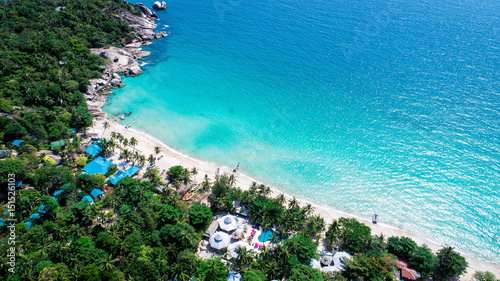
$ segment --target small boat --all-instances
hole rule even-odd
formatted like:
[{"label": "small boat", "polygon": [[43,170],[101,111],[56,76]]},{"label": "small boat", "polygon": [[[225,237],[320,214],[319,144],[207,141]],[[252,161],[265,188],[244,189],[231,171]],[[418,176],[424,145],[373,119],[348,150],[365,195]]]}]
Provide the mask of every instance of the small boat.
[{"label": "small boat", "polygon": [[220,173],[220,168],[217,168],[216,175],[219,175]]},{"label": "small boat", "polygon": [[125,115],[121,115],[120,118],[122,120],[126,119],[125,118]]},{"label": "small boat", "polygon": [[128,124],[125,128],[126,129],[130,128],[132,124]]},{"label": "small boat", "polygon": [[113,115],[118,116],[121,112],[119,110],[118,112]]},{"label": "small boat", "polygon": [[130,116],[131,114],[131,112],[125,112],[125,116]]},{"label": "small boat", "polygon": [[240,163],[236,164],[238,165],[233,169],[233,172],[237,172],[240,166]]},{"label": "small boat", "polygon": [[377,224],[378,220],[378,215],[376,211],[373,215],[372,220],[373,223],[376,224]]},{"label": "small boat", "polygon": [[158,157],[157,160],[159,160],[163,158],[163,155],[162,155]]}]

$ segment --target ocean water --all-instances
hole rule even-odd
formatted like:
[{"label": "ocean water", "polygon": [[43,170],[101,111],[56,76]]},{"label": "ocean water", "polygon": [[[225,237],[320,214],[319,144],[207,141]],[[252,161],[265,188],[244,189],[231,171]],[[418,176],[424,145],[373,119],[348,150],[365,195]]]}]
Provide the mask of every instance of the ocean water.
[{"label": "ocean water", "polygon": [[[134,78],[124,78],[125,88],[116,90],[103,110],[109,113],[132,111],[133,115],[123,122],[150,134],[188,155],[229,167],[241,162],[241,171],[288,193],[369,219],[375,210],[379,212],[381,222],[405,229],[489,261],[500,263],[500,220],[500,17],[500,1],[417,0],[325,0],[307,1],[287,0],[265,1],[219,0],[209,1],[169,0],[165,11],[159,11],[158,31],[165,30],[170,35],[145,48],[153,53],[145,59],[144,74]],[[143,1],[148,6],[152,6],[153,0]]]}]

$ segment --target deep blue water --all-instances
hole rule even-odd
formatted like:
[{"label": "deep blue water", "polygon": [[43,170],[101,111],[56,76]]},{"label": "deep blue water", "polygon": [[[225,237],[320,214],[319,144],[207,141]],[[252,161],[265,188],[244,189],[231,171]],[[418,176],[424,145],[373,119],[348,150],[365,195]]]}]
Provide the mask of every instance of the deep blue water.
[{"label": "deep blue water", "polygon": [[[500,1],[417,0],[385,1],[380,0],[254,1],[230,0],[198,1],[170,0],[166,11],[159,11],[158,31],[167,23],[169,36],[158,40],[146,49],[152,52],[141,76],[125,79],[126,87],[115,91],[104,110],[109,113],[129,111],[135,112],[126,122],[162,140],[173,147],[195,157],[230,167],[241,161],[241,171],[291,194],[367,218],[377,209],[381,221],[410,231],[490,261],[500,262],[500,235]],[[150,7],[153,1],[141,1]]]}]

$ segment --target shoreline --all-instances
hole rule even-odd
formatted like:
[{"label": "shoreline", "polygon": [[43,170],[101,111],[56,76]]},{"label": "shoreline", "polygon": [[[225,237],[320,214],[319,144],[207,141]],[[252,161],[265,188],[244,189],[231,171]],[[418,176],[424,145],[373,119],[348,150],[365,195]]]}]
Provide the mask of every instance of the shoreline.
[{"label": "shoreline", "polygon": [[[221,173],[232,173],[232,168],[222,166],[192,157],[169,146],[153,136],[145,132],[131,128],[127,129],[114,118],[109,116],[100,109],[105,103],[105,98],[101,97],[94,101],[89,101],[87,105],[99,108],[102,114],[95,118],[96,124],[93,129],[100,136],[103,132],[103,124],[106,120],[110,126],[104,133],[104,137],[109,138],[113,131],[120,134],[129,139],[133,137],[138,140],[138,144],[135,149],[140,152],[146,157],[152,154],[156,156],[163,155],[162,159],[156,161],[156,166],[161,172],[163,169],[168,170],[171,166],[180,165],[186,168],[191,168],[195,167],[198,169],[197,182],[201,182],[205,174],[213,181],[217,168],[220,168]],[[370,219],[357,216],[353,214],[342,211],[330,206],[318,204],[308,200],[303,199],[299,197],[295,197],[301,205],[311,204],[316,214],[323,217],[328,226],[332,220],[342,217],[354,218],[370,227],[373,235],[378,235],[382,234],[387,238],[393,236],[404,236],[412,238],[419,245],[426,244],[435,252],[442,248],[444,245],[436,241],[423,237],[416,233],[405,230],[392,225],[383,223],[373,224]],[[493,273],[497,276],[500,276],[500,265],[471,255],[463,252],[459,251],[466,259],[469,264],[466,275],[461,276],[460,280],[473,280],[472,274],[476,271],[489,271]],[[235,173],[237,181],[237,186],[244,190],[248,190],[252,182],[265,183],[240,172]],[[288,200],[294,197],[294,196],[283,191],[275,187],[270,186],[272,198],[283,193]],[[160,147],[161,151],[159,155],[154,154],[154,146]]]},{"label": "shoreline", "polygon": [[[101,110],[106,102],[106,95],[101,90],[109,91],[108,86],[121,86],[121,78],[115,76],[114,73],[127,74],[134,76],[142,73],[141,66],[137,61],[150,53],[142,51],[141,46],[151,44],[151,39],[166,35],[161,33],[156,34],[152,31],[156,26],[153,19],[147,18],[136,24],[142,38],[126,46],[122,50],[126,53],[119,53],[114,49],[106,49],[106,58],[118,58],[118,63],[113,63],[110,59],[111,73],[103,74],[103,78],[95,80],[87,93],[87,105],[97,123],[89,130],[110,139],[111,132],[119,133],[129,139],[133,137],[139,141],[135,149],[147,157],[151,154],[156,157],[163,155],[162,159],[156,161],[156,166],[160,171],[167,170],[172,166],[181,165],[186,168],[198,168],[198,174],[194,179],[200,183],[206,173],[212,182],[218,167],[222,173],[232,173],[232,167],[219,166],[215,163],[211,163],[183,153],[171,147],[155,137],[145,132],[132,128],[127,129],[117,121],[120,116],[109,116]],[[299,197],[295,197],[301,206],[311,204],[316,214],[323,217],[327,226],[335,219],[342,217],[354,218],[370,227],[374,236],[382,234],[387,238],[391,236],[406,236],[414,240],[418,245],[427,244],[434,253],[444,246],[440,243],[424,237],[416,233],[388,224],[381,223],[373,225],[370,218],[364,218],[335,208],[331,206],[319,204]],[[466,259],[469,264],[466,274],[461,276],[459,280],[474,280],[472,276],[475,271],[489,271],[500,277],[500,265],[472,255],[459,251]],[[240,172],[235,173],[237,185],[243,190],[248,190],[252,182],[265,183]],[[289,201],[294,196],[274,187],[268,186],[272,189],[270,196],[275,197],[283,193]],[[154,146],[161,147],[161,152],[157,156],[154,152]],[[103,124],[106,120],[110,126],[103,132]],[[96,48],[95,55],[101,55],[104,50]],[[133,60],[131,64],[129,58]]]}]

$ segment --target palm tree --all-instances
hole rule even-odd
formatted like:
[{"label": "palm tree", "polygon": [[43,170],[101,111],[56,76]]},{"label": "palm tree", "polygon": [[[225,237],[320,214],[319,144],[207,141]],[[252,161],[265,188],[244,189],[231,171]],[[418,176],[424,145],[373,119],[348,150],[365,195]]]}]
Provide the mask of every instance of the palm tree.
[{"label": "palm tree", "polygon": [[198,171],[196,167],[193,167],[191,170],[191,175],[193,175],[195,184],[196,184],[196,176],[198,173]]},{"label": "palm tree", "polygon": [[129,145],[129,140],[128,139],[124,137],[122,143],[123,141],[123,146],[126,147]]},{"label": "palm tree", "polygon": [[145,164],[146,160],[145,156],[141,155],[140,156],[138,160],[137,159],[137,164],[142,167]]},{"label": "palm tree", "polygon": [[151,164],[155,162],[155,157],[151,154],[150,154],[147,160],[149,160],[147,161]]},{"label": "palm tree", "polygon": [[101,138],[103,137],[105,132],[110,126],[110,125],[106,120],[103,124],[104,130],[101,136]]},{"label": "palm tree", "polygon": [[92,128],[95,135],[95,126],[97,123],[95,119],[93,119],[91,125]]},{"label": "palm tree", "polygon": [[181,176],[182,181],[184,185],[187,185],[190,181],[190,174],[191,174],[189,170],[186,168],[185,168]]},{"label": "palm tree", "polygon": [[279,206],[283,206],[284,202],[285,204],[286,198],[285,200],[285,196],[283,193],[281,194],[280,195],[276,197],[276,202]]},{"label": "palm tree", "polygon": [[159,146],[155,146],[154,149],[155,154],[159,154],[161,151]]},{"label": "palm tree", "polygon": [[117,133],[113,131],[111,133],[111,139],[116,139],[117,137]]},{"label": "palm tree", "polygon": [[138,143],[138,142],[133,136],[130,140],[130,145],[133,147],[133,151],[135,151],[135,147]]},{"label": "palm tree", "polygon": [[234,186],[235,182],[236,184],[236,179],[234,175],[235,174],[231,174],[228,179],[228,182],[231,187]]}]

